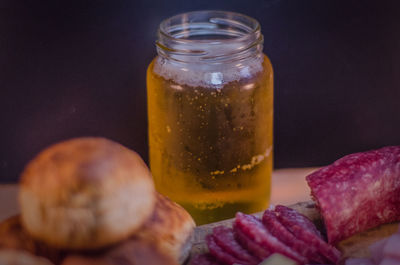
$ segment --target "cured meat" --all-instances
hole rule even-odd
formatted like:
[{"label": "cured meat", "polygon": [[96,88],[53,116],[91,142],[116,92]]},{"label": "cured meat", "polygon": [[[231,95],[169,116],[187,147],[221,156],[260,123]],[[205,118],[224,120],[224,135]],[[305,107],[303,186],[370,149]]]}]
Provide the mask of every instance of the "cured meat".
[{"label": "cured meat", "polygon": [[311,189],[311,193],[319,208],[327,230],[328,241],[333,244],[354,234],[382,224],[400,220],[400,146],[392,146],[361,153],[350,154],[323,168],[307,176],[306,179]]},{"label": "cured meat", "polygon": [[235,225],[235,229],[236,229],[242,232],[257,244],[272,253],[278,253],[288,257],[302,264],[307,263],[307,260],[297,252],[292,249],[283,243],[278,239],[271,234],[258,219],[253,216],[244,214],[240,212],[236,213]]},{"label": "cured meat", "polygon": [[215,241],[213,234],[209,234],[206,238],[207,245],[210,253],[211,254],[219,261],[224,264],[231,265],[236,264],[247,265],[251,265],[248,262],[238,259],[232,255],[227,252],[219,246],[217,244]]},{"label": "cured meat", "polygon": [[271,252],[263,248],[257,244],[247,236],[240,230],[238,229],[234,229],[235,231],[235,237],[242,246],[248,250],[248,251],[261,260],[263,260],[271,255]]},{"label": "cured meat", "polygon": [[291,231],[300,239],[306,242],[311,247],[318,249],[318,252],[326,258],[331,263],[336,264],[340,260],[341,254],[336,248],[331,245],[330,245],[322,239],[318,237],[298,226],[294,226],[296,227],[291,228]]},{"label": "cured meat", "polygon": [[294,234],[296,238],[305,242],[310,248],[315,249],[326,258],[331,262],[335,264],[339,261],[340,257],[340,253],[337,249],[325,242],[313,223],[304,216],[292,209],[284,206],[276,206],[275,209],[278,218],[281,223],[285,226]]},{"label": "cured meat", "polygon": [[191,260],[189,264],[192,265],[221,265],[214,257],[209,254],[199,254],[195,256],[191,259]]},{"label": "cured meat", "polygon": [[277,237],[281,241],[308,259],[310,262],[323,263],[325,262],[325,259],[319,254],[317,249],[298,239],[279,221],[274,211],[266,210],[263,215],[262,220],[263,223],[267,228],[273,236]]},{"label": "cured meat", "polygon": [[233,229],[226,227],[222,226],[218,226],[213,229],[213,234],[214,240],[217,244],[219,246],[224,250],[235,257],[248,263],[249,264],[258,264],[261,260],[253,256],[236,241],[234,234]]},{"label": "cured meat", "polygon": [[301,227],[313,233],[317,236],[321,238],[322,238],[321,234],[312,221],[310,220],[305,216],[293,209],[282,205],[278,205],[275,207],[275,211],[278,216],[283,215],[281,216],[285,216],[287,221],[289,225],[296,225]]}]

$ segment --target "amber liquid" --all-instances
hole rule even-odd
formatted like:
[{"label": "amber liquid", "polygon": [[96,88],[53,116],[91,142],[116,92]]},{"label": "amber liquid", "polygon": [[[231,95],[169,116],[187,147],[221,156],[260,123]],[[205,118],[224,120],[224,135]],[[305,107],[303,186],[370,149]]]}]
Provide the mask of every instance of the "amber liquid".
[{"label": "amber liquid", "polygon": [[269,202],[272,165],[273,129],[273,89],[272,68],[268,58],[264,57],[263,70],[250,77],[228,83],[219,88],[183,85],[163,78],[154,72],[154,60],[149,66],[147,76],[150,164],[157,190],[183,206],[192,216],[198,225],[233,217],[238,210],[247,213],[260,211],[266,208]]}]

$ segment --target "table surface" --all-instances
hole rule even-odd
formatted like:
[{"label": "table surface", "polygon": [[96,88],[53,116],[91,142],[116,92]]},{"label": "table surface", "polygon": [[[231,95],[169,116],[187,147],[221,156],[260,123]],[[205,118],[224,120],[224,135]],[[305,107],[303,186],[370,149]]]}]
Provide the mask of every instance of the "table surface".
[{"label": "table surface", "polygon": [[[271,204],[279,204],[290,205],[302,201],[306,201],[311,199],[310,195],[310,191],[305,180],[305,176],[318,168],[301,168],[279,169],[274,171],[272,175],[272,183]],[[18,213],[17,193],[18,189],[17,184],[5,184],[0,186],[0,221],[14,214]]]}]

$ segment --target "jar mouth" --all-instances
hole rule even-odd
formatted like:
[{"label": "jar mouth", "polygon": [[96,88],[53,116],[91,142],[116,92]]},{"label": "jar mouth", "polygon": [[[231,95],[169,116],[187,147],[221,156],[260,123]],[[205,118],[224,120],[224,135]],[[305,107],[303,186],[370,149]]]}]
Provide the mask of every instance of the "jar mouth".
[{"label": "jar mouth", "polygon": [[159,55],[179,61],[214,61],[214,62],[238,59],[244,55],[248,56],[258,51],[262,50],[263,38],[261,32],[260,25],[255,19],[239,13],[224,11],[197,11],[180,14],[167,19],[161,22],[158,33],[158,39],[156,44]]}]

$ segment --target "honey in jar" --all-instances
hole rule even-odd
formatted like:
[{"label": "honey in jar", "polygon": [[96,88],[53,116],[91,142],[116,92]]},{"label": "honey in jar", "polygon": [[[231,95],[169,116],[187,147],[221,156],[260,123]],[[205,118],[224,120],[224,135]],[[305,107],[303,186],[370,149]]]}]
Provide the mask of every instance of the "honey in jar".
[{"label": "honey in jar", "polygon": [[157,44],[158,55],[150,64],[147,74],[147,85],[150,165],[157,190],[181,205],[192,215],[198,225],[233,217],[237,211],[252,213],[265,209],[269,204],[273,153],[273,73],[270,61],[262,52],[263,42],[259,24],[253,19],[237,13],[217,11],[199,11],[179,15],[163,21],[160,26]]}]

